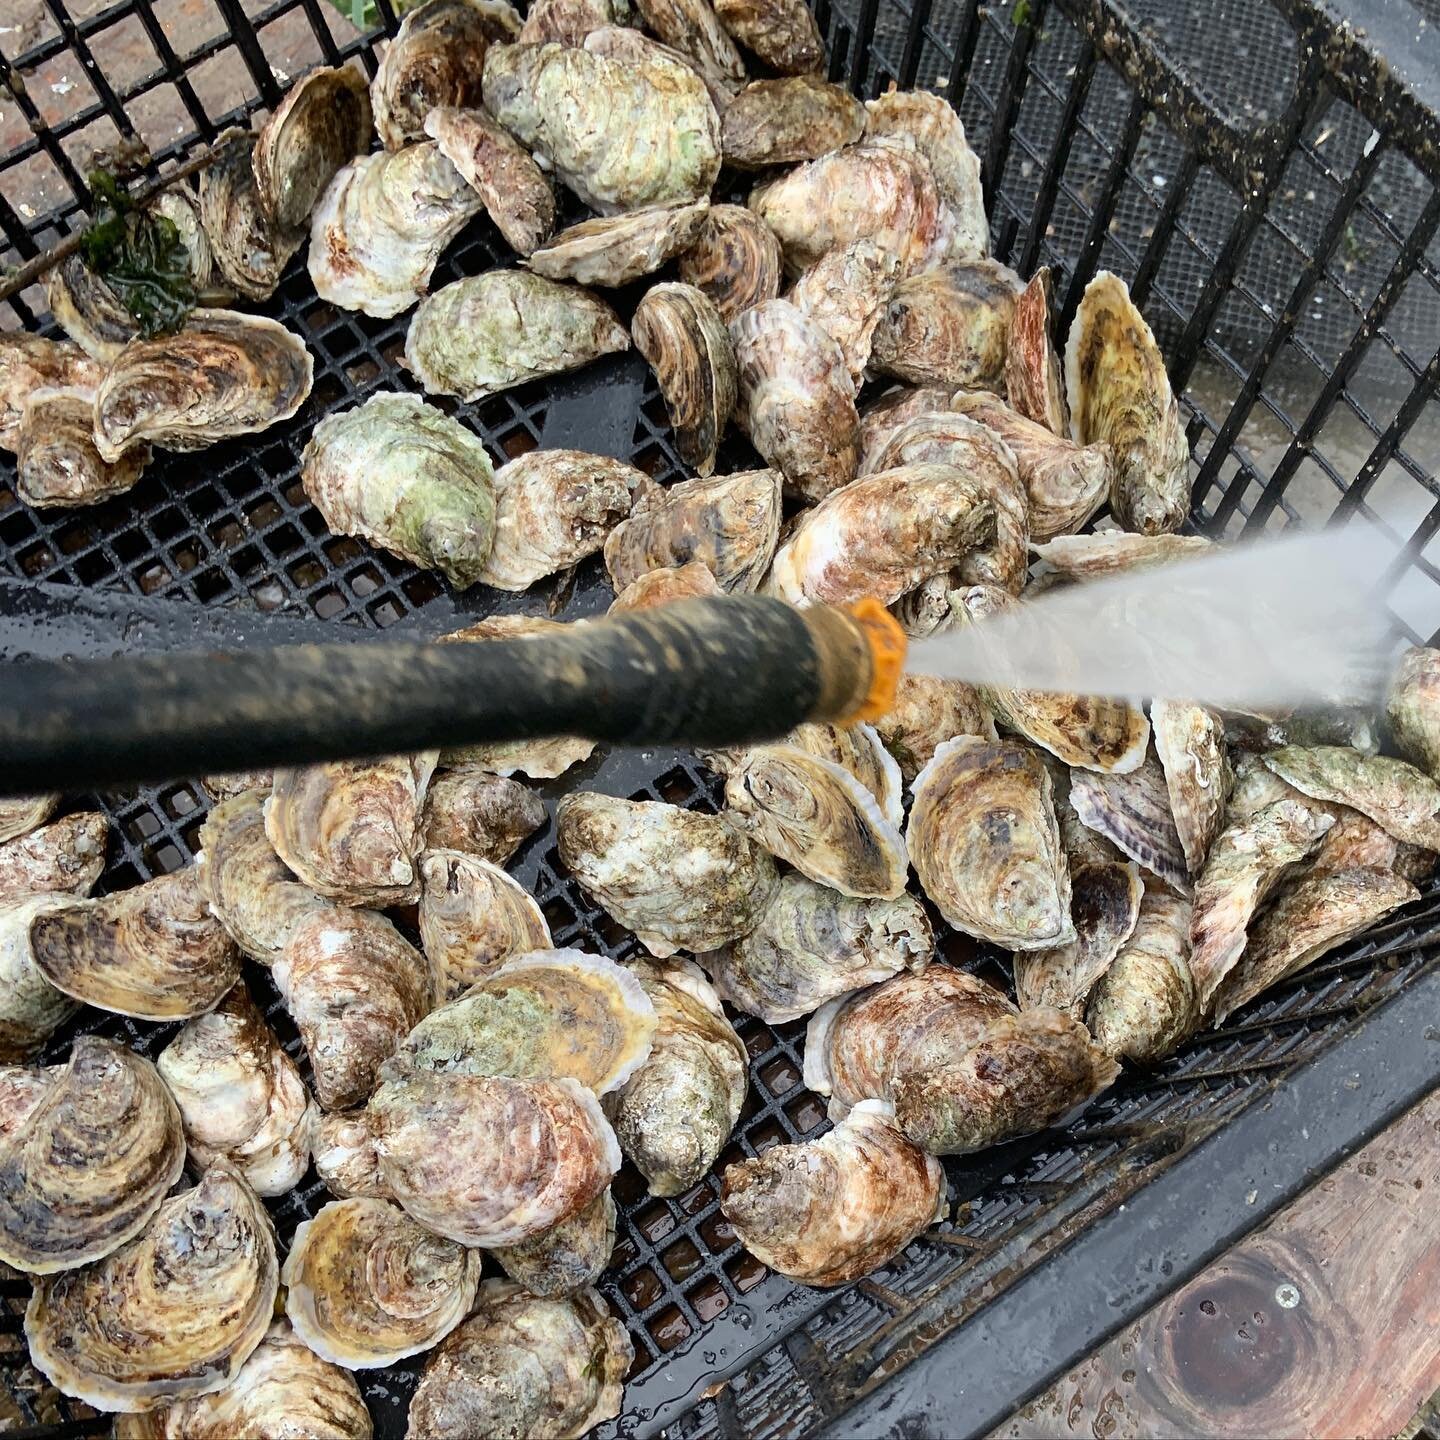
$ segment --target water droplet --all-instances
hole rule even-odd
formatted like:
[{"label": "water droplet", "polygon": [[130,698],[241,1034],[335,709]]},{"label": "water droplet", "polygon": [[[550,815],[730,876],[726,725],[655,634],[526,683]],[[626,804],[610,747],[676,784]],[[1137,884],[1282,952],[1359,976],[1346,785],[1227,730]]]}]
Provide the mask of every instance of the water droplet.
[{"label": "water droplet", "polygon": [[1202,1300],[1199,1307],[1202,1313],[1208,1316],[1213,1316],[1216,1312],[1216,1307],[1212,1301],[1208,1300]]},{"label": "water droplet", "polygon": [[1293,1309],[1301,1303],[1301,1296],[1297,1287],[1290,1283],[1283,1283],[1275,1290],[1275,1301],[1284,1309]]}]

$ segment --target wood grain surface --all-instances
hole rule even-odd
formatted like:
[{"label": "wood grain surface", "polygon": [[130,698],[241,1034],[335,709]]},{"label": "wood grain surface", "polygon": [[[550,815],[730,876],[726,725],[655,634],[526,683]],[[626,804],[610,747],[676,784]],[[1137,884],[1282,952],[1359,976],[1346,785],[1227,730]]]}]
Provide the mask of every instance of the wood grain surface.
[{"label": "wood grain surface", "polygon": [[1434,1093],[1185,1286],[1117,1336],[994,1433],[991,1440],[1084,1436],[1102,1440],[1148,1440],[1152,1437],[1388,1437],[1396,1435],[1440,1384],[1440,1092]]}]

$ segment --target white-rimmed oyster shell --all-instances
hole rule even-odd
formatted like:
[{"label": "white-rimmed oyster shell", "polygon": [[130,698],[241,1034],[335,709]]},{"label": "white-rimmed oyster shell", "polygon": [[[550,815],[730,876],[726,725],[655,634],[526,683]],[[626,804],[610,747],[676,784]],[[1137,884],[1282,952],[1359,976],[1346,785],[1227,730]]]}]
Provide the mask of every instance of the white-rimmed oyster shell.
[{"label": "white-rimmed oyster shell", "polygon": [[1032,547],[1033,554],[1066,579],[1083,580],[1148,568],[1209,554],[1215,549],[1215,542],[1203,536],[1162,534],[1146,535],[1107,530],[1090,534],[1062,536]]},{"label": "white-rimmed oyster shell", "polygon": [[657,607],[679,599],[700,598],[722,595],[722,591],[712,571],[698,559],[681,566],[660,568],[643,573],[619,591],[606,612],[612,614]]},{"label": "white-rimmed oyster shell", "polygon": [[1171,810],[1191,877],[1199,873],[1214,839],[1222,829],[1233,777],[1225,746],[1223,723],[1214,712],[1200,705],[1155,699],[1149,708],[1156,753],[1165,774]]},{"label": "white-rimmed oyster shell", "polygon": [[1190,893],[1191,882],[1183,848],[1172,814],[1165,772],[1153,756],[1147,756],[1140,767],[1126,773],[1100,773],[1076,768],[1071,775],[1070,803],[1082,823],[1117,846],[1123,853],[1185,895]]},{"label": "white-rimmed oyster shell", "polygon": [[696,239],[708,209],[708,201],[701,200],[592,218],[572,225],[533,250],[527,261],[533,272],[553,281],[569,281],[583,286],[620,287],[655,271]]},{"label": "white-rimmed oyster shell", "polygon": [[148,444],[131,445],[114,463],[106,462],[94,443],[94,391],[72,388],[35,390],[26,402],[17,438],[15,494],[34,508],[60,508],[99,503],[134,488],[152,458]]},{"label": "white-rimmed oyster shell", "polygon": [[1005,391],[1009,404],[1019,414],[1057,436],[1069,436],[1069,411],[1064,394],[1062,364],[1051,337],[1051,270],[1044,265],[1036,271],[1017,300],[1011,320],[1004,371]]},{"label": "white-rimmed oyster shell", "polygon": [[873,334],[900,272],[899,261],[893,254],[868,238],[856,241],[820,259],[800,276],[786,298],[830,335],[842,349],[857,393],[862,383],[871,352]]},{"label": "white-rimmed oyster shell", "polygon": [[[13,451],[16,447],[20,422],[26,402],[35,391],[44,388],[79,388],[93,394],[104,375],[104,367],[69,340],[53,340],[21,329],[0,333],[0,449]],[[0,802],[0,835],[5,837],[3,818],[11,801]]]},{"label": "white-rimmed oyster shell", "polygon": [[609,1188],[573,1215],[519,1245],[496,1248],[492,1253],[509,1278],[534,1296],[545,1298],[564,1296],[594,1284],[609,1263],[615,1246],[617,1213]]}]

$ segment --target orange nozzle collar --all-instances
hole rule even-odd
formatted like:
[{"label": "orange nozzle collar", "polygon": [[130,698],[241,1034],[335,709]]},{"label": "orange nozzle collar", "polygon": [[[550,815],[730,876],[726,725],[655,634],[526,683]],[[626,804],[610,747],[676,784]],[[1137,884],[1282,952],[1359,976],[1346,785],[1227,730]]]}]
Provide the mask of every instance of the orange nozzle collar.
[{"label": "orange nozzle collar", "polygon": [[859,626],[865,637],[872,662],[870,685],[860,704],[843,722],[847,724],[877,720],[889,712],[895,702],[899,680],[903,672],[908,640],[903,628],[876,597],[869,596],[842,607]]}]

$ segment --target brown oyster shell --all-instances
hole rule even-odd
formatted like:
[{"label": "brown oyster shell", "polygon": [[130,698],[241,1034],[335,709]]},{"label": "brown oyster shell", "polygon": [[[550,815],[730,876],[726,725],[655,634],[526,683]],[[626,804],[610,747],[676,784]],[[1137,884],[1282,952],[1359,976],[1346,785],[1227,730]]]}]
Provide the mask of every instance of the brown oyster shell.
[{"label": "brown oyster shell", "polygon": [[1206,555],[1214,549],[1214,542],[1203,536],[1163,535],[1141,535],[1115,531],[1106,531],[1090,534],[1062,536],[1032,547],[1033,553],[1067,580],[1084,580],[1144,569]]},{"label": "brown oyster shell", "polygon": [[1382,756],[1367,756],[1345,746],[1286,746],[1263,755],[1264,764],[1303,795],[1324,803],[1346,805],[1365,814],[1399,840],[1431,850],[1440,850],[1440,786],[1421,771],[1401,760]]},{"label": "brown oyster shell", "polygon": [[427,790],[424,817],[425,849],[454,849],[502,866],[529,836],[546,822],[546,809],[541,798],[521,782],[494,775],[476,766],[463,765],[436,772]]},{"label": "brown oyster shell", "polygon": [[113,464],[106,461],[97,450],[94,437],[94,394],[86,389],[45,389],[34,391],[26,402],[17,437],[15,487],[17,497],[35,508],[61,508],[99,503],[133,488],[150,462],[151,452],[148,444],[131,445]]},{"label": "brown oyster shell", "polygon": [[31,922],[57,905],[57,897],[46,894],[26,896],[0,908],[0,1062],[9,1063],[30,1059],[59,1026],[71,1017],[79,1007],[76,1002],[49,983],[36,962],[30,942]]},{"label": "brown oyster shell", "polygon": [[1069,412],[1064,393],[1062,363],[1051,338],[1052,281],[1049,266],[1042,266],[1036,271],[1017,300],[1012,314],[1004,370],[1005,392],[1010,405],[1019,414],[1057,436],[1069,437]]},{"label": "brown oyster shell", "polygon": [[1149,707],[1156,752],[1165,773],[1171,809],[1191,877],[1199,873],[1213,841],[1223,827],[1233,777],[1225,747],[1223,725],[1218,715],[1203,706],[1155,699]]},{"label": "brown oyster shell", "polygon": [[904,387],[897,388],[867,403],[860,412],[861,473],[871,473],[877,468],[874,461],[891,437],[904,425],[918,416],[945,412],[951,408],[952,391],[948,386]]},{"label": "brown oyster shell", "polygon": [[782,74],[802,74],[819,71],[825,56],[824,43],[813,15],[802,0],[716,0],[715,9],[719,19],[731,36],[769,66]]},{"label": "brown oyster shell", "polygon": [[878,735],[898,765],[905,785],[912,785],[919,772],[929,763],[939,745],[964,733],[996,740],[995,722],[977,688],[965,683],[932,676],[902,674],[891,709],[874,723]]},{"label": "brown oyster shell", "polygon": [[273,294],[287,265],[305,241],[305,228],[284,228],[273,223],[263,207],[252,159],[257,139],[247,129],[233,128],[223,131],[215,143],[215,157],[201,173],[198,182],[198,205],[201,223],[216,269],[235,293],[252,300],[265,300]]},{"label": "brown oyster shell", "polygon": [[665,45],[674,49],[691,61],[708,83],[731,91],[744,82],[746,73],[744,63],[708,0],[635,0],[640,19]]},{"label": "brown oyster shell", "polygon": [[[874,332],[899,274],[897,257],[868,239],[859,240],[819,260],[799,278],[786,298],[824,330],[840,345],[858,393],[870,356]],[[862,417],[862,453],[864,448],[864,422]]]},{"label": "brown oyster shell", "polygon": [[520,42],[526,44],[540,44],[551,41],[573,47],[582,46],[590,33],[603,28],[629,25],[633,12],[629,0],[536,0],[528,7],[519,37]]},{"label": "brown oyster shell", "polygon": [[612,614],[651,608],[681,599],[710,597],[724,594],[710,569],[697,559],[677,567],[663,567],[642,573],[618,592],[607,613]]},{"label": "brown oyster shell", "polygon": [[737,94],[723,114],[721,132],[724,162],[740,170],[757,170],[812,160],[860,140],[865,130],[865,108],[846,90],[815,75],[806,74],[752,82]]},{"label": "brown oyster shell", "polygon": [[1089,769],[1075,769],[1071,775],[1070,803],[1082,823],[1117,846],[1123,853],[1184,894],[1189,895],[1191,886],[1185,854],[1171,811],[1166,775],[1158,761],[1147,755],[1139,768],[1126,772],[1098,773]]},{"label": "brown oyster shell", "polygon": [[583,46],[590,53],[644,69],[656,56],[690,70],[705,86],[717,116],[722,116],[741,82],[723,77],[693,56],[622,24],[612,24],[593,30],[583,38]]},{"label": "brown oyster shell", "polygon": [[93,394],[104,375],[104,367],[72,342],[51,340],[25,331],[18,330],[0,333],[0,449],[16,450],[20,423],[26,403],[34,392],[41,389],[77,388]]},{"label": "brown oyster shell", "polygon": [[381,1172],[373,1116],[365,1109],[320,1114],[313,1134],[313,1154],[316,1171],[332,1194],[342,1199],[358,1196],[370,1198],[392,1198],[392,1193]]},{"label": "brown oyster shell", "polygon": [[678,257],[679,280],[694,286],[708,296],[727,325],[748,307],[777,297],[781,286],[782,258],[779,239],[753,210],[737,205],[711,205],[693,245]]},{"label": "brown oyster shell", "polygon": [[571,226],[534,250],[529,257],[530,269],[546,278],[589,286],[620,287],[653,272],[694,241],[708,209],[708,201],[700,201],[657,207],[589,219]]},{"label": "brown oyster shell", "polygon": [[564,1296],[594,1284],[609,1264],[615,1247],[617,1211],[608,1187],[593,1201],[563,1221],[516,1246],[501,1247],[492,1252],[508,1278],[536,1297],[549,1298]]},{"label": "brown oyster shell", "polygon": [[1420,646],[1408,648],[1401,657],[1390,684],[1386,705],[1386,714],[1394,744],[1402,756],[1435,779],[1440,776],[1440,651]]},{"label": "brown oyster shell", "polygon": [[54,319],[68,337],[99,362],[109,364],[126,344],[140,333],[139,324],[105,280],[90,268],[78,252],[62,260],[50,270],[45,280],[46,297]]},{"label": "brown oyster shell", "polygon": [[31,832],[0,844],[0,909],[17,903],[29,896],[43,894],[87,895],[103,871],[109,834],[108,817],[97,811],[75,812]]}]

